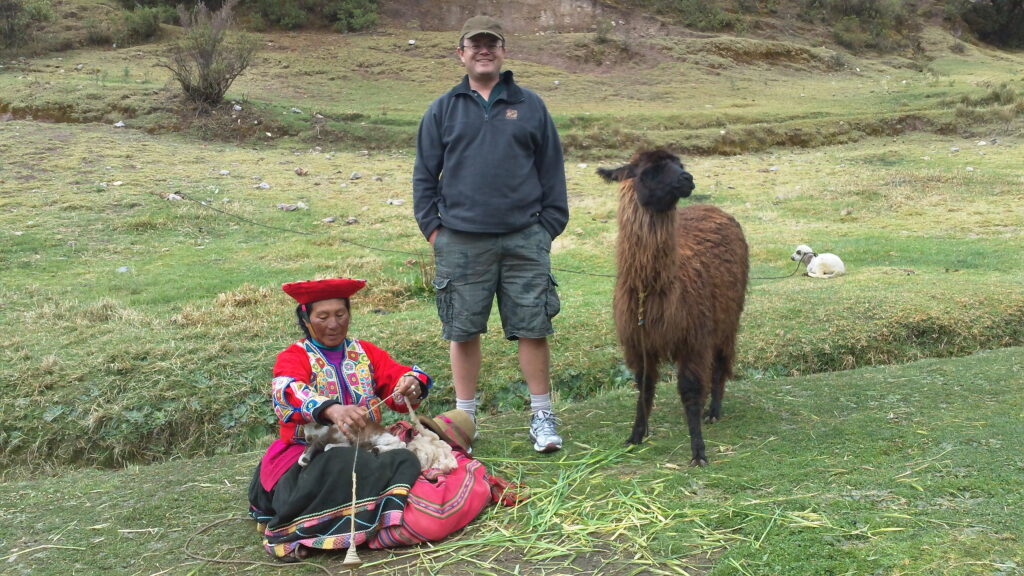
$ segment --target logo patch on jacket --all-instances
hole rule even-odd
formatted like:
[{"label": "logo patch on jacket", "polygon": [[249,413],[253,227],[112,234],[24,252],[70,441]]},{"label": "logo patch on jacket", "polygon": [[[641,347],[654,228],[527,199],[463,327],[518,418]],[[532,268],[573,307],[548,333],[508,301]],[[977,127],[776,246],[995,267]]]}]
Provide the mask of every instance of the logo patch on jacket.
[{"label": "logo patch on jacket", "polygon": [[518,117],[518,111],[515,109],[507,109],[506,111],[505,118],[508,120],[516,120]]}]

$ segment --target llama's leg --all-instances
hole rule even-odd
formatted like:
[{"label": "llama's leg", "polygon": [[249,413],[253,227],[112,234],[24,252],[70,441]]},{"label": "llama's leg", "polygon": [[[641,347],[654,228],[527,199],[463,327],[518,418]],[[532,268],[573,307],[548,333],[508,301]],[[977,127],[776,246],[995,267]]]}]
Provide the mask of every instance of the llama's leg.
[{"label": "llama's leg", "polygon": [[705,418],[708,423],[713,423],[719,421],[721,417],[727,368],[729,361],[724,353],[717,354],[716,360],[712,369],[711,384],[711,399],[710,406]]},{"label": "llama's leg", "polygon": [[678,372],[678,380],[677,387],[684,407],[691,443],[692,458],[690,462],[690,466],[706,466],[708,462],[705,452],[705,445],[702,434],[702,415],[704,404],[707,398],[707,393],[700,376],[692,368],[680,366]]},{"label": "llama's leg", "polygon": [[635,419],[631,434],[626,443],[628,444],[637,445],[641,443],[648,432],[648,421],[649,415],[653,406],[653,401],[656,384],[657,372],[653,370],[636,372],[636,380],[638,388],[638,395]]}]

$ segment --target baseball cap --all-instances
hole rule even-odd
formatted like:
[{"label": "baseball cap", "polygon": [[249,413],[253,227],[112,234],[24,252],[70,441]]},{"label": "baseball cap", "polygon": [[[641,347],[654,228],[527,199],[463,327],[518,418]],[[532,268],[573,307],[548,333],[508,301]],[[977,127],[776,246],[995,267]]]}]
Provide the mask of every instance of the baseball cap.
[{"label": "baseball cap", "polygon": [[462,29],[461,39],[469,38],[481,34],[487,34],[496,37],[504,44],[505,40],[501,23],[493,17],[480,15],[472,17],[466,21]]}]

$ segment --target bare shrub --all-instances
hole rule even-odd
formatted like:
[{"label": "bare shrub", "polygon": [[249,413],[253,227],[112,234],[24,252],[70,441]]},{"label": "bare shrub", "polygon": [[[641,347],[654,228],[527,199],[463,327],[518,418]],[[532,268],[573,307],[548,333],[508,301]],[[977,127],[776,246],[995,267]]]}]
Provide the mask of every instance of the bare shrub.
[{"label": "bare shrub", "polygon": [[160,63],[162,67],[168,68],[181,87],[186,98],[195,104],[214,106],[220,103],[233,82],[251,63],[258,49],[256,38],[246,34],[228,34],[232,21],[232,10],[239,0],[227,0],[218,11],[212,12],[201,1],[191,12],[182,5],[178,10],[182,26],[186,29],[186,33],[171,49],[168,60]]},{"label": "bare shrub", "polygon": [[87,18],[84,23],[86,44],[93,46],[110,45],[114,42],[114,33],[110,22],[105,20],[101,20],[94,18]]}]

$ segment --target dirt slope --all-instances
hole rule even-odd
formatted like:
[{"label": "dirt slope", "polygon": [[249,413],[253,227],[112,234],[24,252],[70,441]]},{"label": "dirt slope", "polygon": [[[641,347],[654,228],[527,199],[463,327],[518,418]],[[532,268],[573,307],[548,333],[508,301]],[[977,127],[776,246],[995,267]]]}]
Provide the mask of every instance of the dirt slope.
[{"label": "dirt slope", "polygon": [[458,30],[467,18],[477,14],[487,14],[500,18],[509,33],[518,34],[587,32],[595,30],[598,22],[612,20],[618,26],[626,26],[632,33],[649,36],[666,32],[670,27],[655,18],[639,12],[613,8],[595,0],[514,0],[498,2],[491,0],[469,0],[458,2],[439,0],[387,0],[380,3],[381,14],[387,20],[398,27],[435,31]]}]

